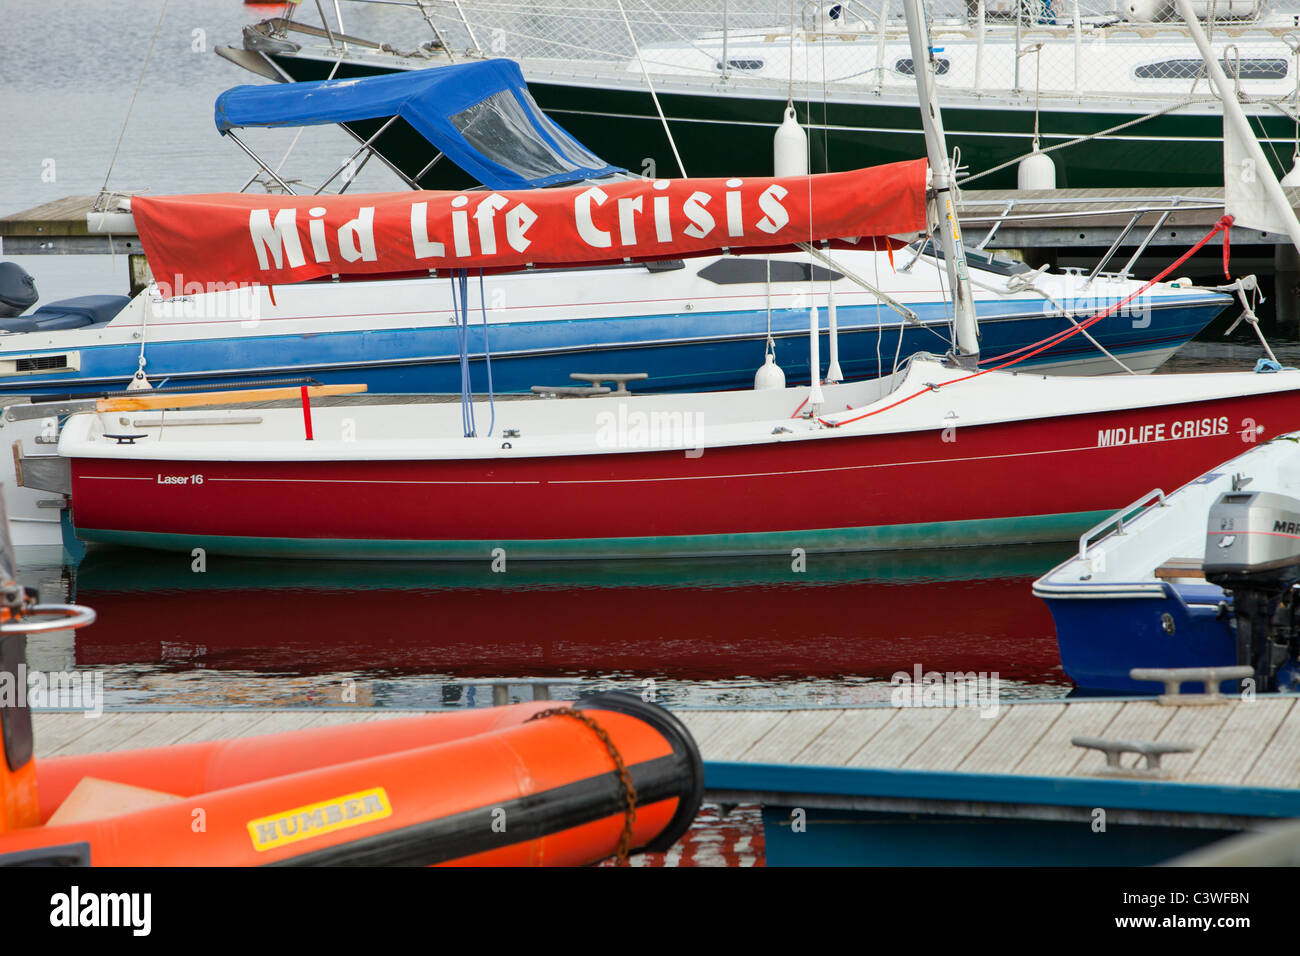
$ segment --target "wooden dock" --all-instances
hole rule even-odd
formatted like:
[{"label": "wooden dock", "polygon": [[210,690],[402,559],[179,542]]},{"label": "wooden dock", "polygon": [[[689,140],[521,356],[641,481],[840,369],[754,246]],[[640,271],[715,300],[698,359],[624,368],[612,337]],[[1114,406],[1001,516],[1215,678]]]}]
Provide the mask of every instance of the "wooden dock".
[{"label": "wooden dock", "polygon": [[[1249,830],[1269,820],[1300,815],[1300,700],[1283,695],[1247,701],[1232,699],[1216,704],[1162,704],[1151,698],[1002,703],[995,715],[984,717],[977,709],[877,706],[796,710],[676,710],[696,739],[706,763],[707,785],[715,800],[730,802],[798,801],[798,805],[1064,820],[1084,819],[1094,806],[1108,806],[1116,821]],[[112,711],[92,720],[79,712],[37,712],[33,715],[37,757],[168,745],[410,715],[410,711],[358,708],[271,710]],[[1191,752],[1164,755],[1160,777],[1143,773],[1138,755],[1124,757],[1122,772],[1107,771],[1104,754],[1072,745],[1078,736],[1189,745]]]},{"label": "wooden dock", "polygon": [[[839,710],[699,711],[680,713],[708,761],[874,768],[1024,776],[1094,778],[1105,769],[1105,755],[1070,744],[1077,735],[1112,739],[1186,743],[1196,748],[1190,753],[1163,756],[1164,779],[1172,782],[1300,788],[1300,709],[1293,698],[1271,697],[1249,702],[1233,700],[1217,705],[1163,705],[1152,699],[1005,702],[994,717],[983,717],[975,709],[869,707]],[[1134,769],[1141,759],[1132,753],[1122,763]]]},{"label": "wooden dock", "polygon": [[37,758],[156,747],[289,731],[394,717],[412,716],[414,712],[357,708],[312,709],[302,708],[265,710],[200,710],[176,711],[138,710],[106,711],[101,717],[88,717],[82,712],[33,712],[33,729]]},{"label": "wooden dock", "polygon": [[0,250],[6,255],[66,254],[130,254],[143,252],[139,238],[136,234],[111,235],[90,233],[87,217],[93,210],[96,197],[92,195],[75,195],[48,202],[27,210],[0,217]]}]

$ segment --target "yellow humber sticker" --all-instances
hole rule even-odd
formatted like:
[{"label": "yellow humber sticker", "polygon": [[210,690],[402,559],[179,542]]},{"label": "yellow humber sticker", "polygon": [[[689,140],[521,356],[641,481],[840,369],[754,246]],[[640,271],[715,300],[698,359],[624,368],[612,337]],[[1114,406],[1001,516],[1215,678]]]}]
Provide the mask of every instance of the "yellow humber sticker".
[{"label": "yellow humber sticker", "polygon": [[384,788],[375,788],[338,797],[249,821],[247,826],[255,850],[262,851],[391,816],[392,810]]}]

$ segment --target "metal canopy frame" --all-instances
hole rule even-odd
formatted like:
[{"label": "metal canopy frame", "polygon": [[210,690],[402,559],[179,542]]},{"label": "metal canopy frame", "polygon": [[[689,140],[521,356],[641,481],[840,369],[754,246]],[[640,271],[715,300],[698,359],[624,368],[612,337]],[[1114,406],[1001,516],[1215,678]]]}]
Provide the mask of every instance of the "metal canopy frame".
[{"label": "metal canopy frame", "polygon": [[[418,182],[446,155],[440,151],[431,160],[413,179],[375,149],[375,142],[401,117],[394,115],[384,122],[376,132],[364,140],[354,131],[345,124],[337,124],[360,144],[311,194],[319,195],[342,173],[364,153],[364,157],[356,169],[356,173],[360,172],[372,157],[376,157],[412,189],[422,189]],[[284,179],[232,130],[227,130],[225,134],[289,195],[298,195],[289,182]],[[259,177],[255,172],[237,192],[244,193]],[[355,174],[339,190],[340,195],[352,184]]]}]

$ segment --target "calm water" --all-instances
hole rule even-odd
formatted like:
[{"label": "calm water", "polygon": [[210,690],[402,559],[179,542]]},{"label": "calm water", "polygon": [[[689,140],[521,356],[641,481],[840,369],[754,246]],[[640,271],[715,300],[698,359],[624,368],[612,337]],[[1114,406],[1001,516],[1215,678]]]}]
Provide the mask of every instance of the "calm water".
[{"label": "calm water", "polygon": [[531,699],[538,684],[556,698],[609,687],[653,692],[662,703],[691,706],[849,705],[887,700],[891,674],[921,665],[924,669],[999,672],[1006,697],[1060,696],[1069,686],[1060,670],[1050,615],[1029,590],[1033,578],[1066,556],[1068,544],[886,555],[810,556],[803,572],[783,558],[516,564],[495,574],[487,562],[472,565],[263,561],[214,558],[198,573],[188,555],[116,550],[94,550],[78,566],[25,564],[24,578],[40,587],[46,600],[66,599],[95,607],[99,621],[80,631],[30,639],[29,663],[45,671],[87,666],[103,671],[108,705],[195,706],[289,705],[417,707],[465,707],[492,703],[492,684],[508,683],[511,700]]},{"label": "calm water", "polygon": [[[216,96],[232,86],[261,80],[214,54],[216,45],[241,45],[241,28],[278,13],[280,7],[248,6],[237,0],[72,0],[52,4],[15,0],[0,0],[0,130],[0,216],[70,195],[94,195],[104,186],[156,194],[237,190],[257,169],[255,164],[216,131],[212,116]],[[127,292],[126,260],[100,256],[41,256],[16,259],[35,277],[44,300],[101,292]],[[353,139],[335,127],[305,129],[282,169],[282,176],[319,183],[356,148]],[[361,34],[392,36],[410,19],[401,11],[357,4],[344,25]],[[249,130],[244,140],[267,159],[279,161],[295,139],[293,130]],[[380,163],[363,168],[352,190],[389,190],[403,187]],[[138,82],[141,87],[127,123],[127,113]],[[125,123],[125,132],[116,158],[112,159]],[[411,47],[428,38],[419,34]]]}]

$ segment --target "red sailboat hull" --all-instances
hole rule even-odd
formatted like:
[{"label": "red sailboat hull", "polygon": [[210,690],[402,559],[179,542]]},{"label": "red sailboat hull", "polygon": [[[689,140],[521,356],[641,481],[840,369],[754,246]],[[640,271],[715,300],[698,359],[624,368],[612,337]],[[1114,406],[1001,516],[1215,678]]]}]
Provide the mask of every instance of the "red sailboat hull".
[{"label": "red sailboat hull", "polygon": [[1241,452],[1252,441],[1300,427],[1300,397],[1291,389],[1240,397],[943,429],[864,435],[833,432],[816,440],[713,446],[696,458],[679,450],[512,458],[428,460],[321,459],[305,461],[180,461],[75,457],[72,463],[72,506],[78,534],[85,539],[187,550],[200,546],[221,553],[315,556],[488,558],[495,547],[507,549],[503,557],[601,557],[654,554],[700,554],[950,546],[1066,538],[1154,487],[1175,488]]}]

